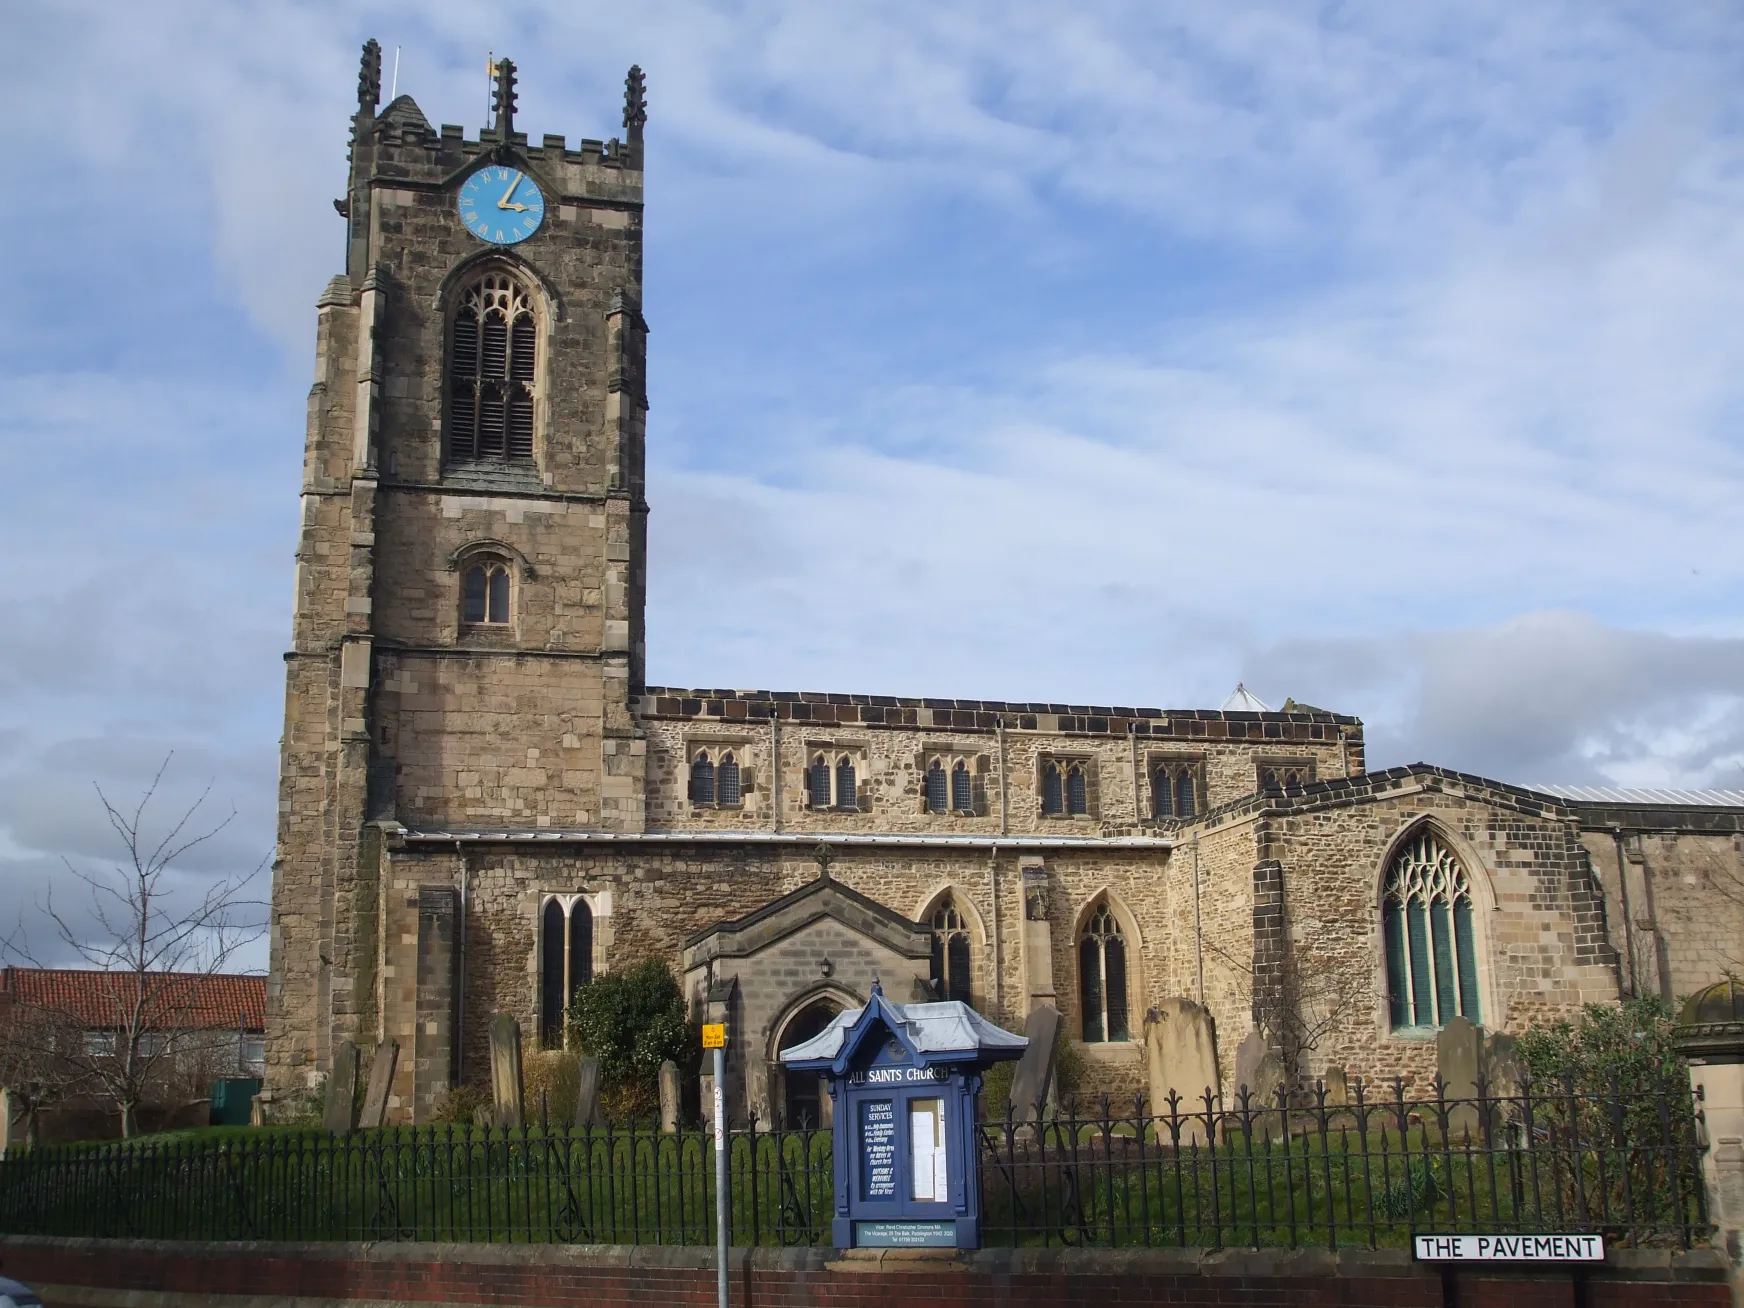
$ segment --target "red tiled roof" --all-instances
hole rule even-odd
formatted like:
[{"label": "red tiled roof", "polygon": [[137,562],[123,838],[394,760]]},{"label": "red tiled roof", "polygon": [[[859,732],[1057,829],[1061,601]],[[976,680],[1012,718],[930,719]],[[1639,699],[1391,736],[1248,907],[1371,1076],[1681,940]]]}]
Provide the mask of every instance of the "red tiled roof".
[{"label": "red tiled roof", "polygon": [[[147,973],[144,982],[146,1010],[142,1018],[145,1028],[264,1030],[265,978],[231,974]],[[76,969],[34,969],[8,966],[0,970],[0,1015],[13,1005],[51,1009],[86,1027],[101,1028],[125,1025],[119,1014],[130,1012],[137,995],[136,978],[132,973]]]}]

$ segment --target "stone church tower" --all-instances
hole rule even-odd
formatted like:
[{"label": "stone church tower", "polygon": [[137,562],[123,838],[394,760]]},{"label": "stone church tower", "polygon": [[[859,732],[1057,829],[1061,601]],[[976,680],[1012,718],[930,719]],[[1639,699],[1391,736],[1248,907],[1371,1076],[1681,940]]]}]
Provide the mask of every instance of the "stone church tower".
[{"label": "stone church tower", "polygon": [[279,1086],[300,1086],[345,1038],[370,1046],[397,978],[385,963],[397,900],[382,880],[382,831],[405,825],[536,827],[556,822],[604,830],[639,831],[644,823],[643,745],[630,709],[643,681],[645,326],[641,316],[644,85],[638,68],[627,77],[622,139],[532,142],[515,127],[515,65],[498,65],[494,125],[468,140],[460,127],[432,128],[409,95],[379,111],[380,49],[373,40],[364,49],[346,195],[334,204],[346,221],[345,269],[319,299],[315,382],[310,392],[280,782],[280,822],[274,888],[269,1062]]}]

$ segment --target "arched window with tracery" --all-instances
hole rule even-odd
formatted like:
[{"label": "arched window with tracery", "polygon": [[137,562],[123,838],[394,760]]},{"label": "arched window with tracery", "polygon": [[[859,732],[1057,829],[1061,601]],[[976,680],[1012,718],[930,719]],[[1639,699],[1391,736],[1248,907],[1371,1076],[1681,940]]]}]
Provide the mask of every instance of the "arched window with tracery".
[{"label": "arched window with tracery", "polygon": [[714,804],[716,800],[716,775],[714,766],[707,751],[698,754],[693,760],[690,771],[689,793],[690,803],[706,805]]},{"label": "arched window with tracery", "polygon": [[507,561],[494,558],[480,558],[466,566],[462,582],[462,621],[467,624],[507,624],[510,620],[510,570]]},{"label": "arched window with tracery", "polygon": [[540,1043],[543,1048],[560,1048],[566,1043],[565,1020],[567,1010],[580,987],[592,978],[593,915],[587,900],[579,895],[552,895],[545,898],[540,917],[540,1004],[539,1023]]},{"label": "arched window with tracery", "polygon": [[1081,1024],[1083,1042],[1090,1043],[1129,1040],[1126,943],[1108,904],[1098,905],[1087,922],[1078,942]]},{"label": "arched window with tracery", "polygon": [[942,814],[947,811],[948,801],[948,788],[947,777],[941,760],[936,758],[930,762],[925,775],[925,796],[927,813]]},{"label": "arched window with tracery", "polygon": [[822,754],[815,756],[812,765],[808,770],[807,785],[809,807],[815,809],[826,809],[830,807],[831,797],[831,770],[827,761]]},{"label": "arched window with tracery", "polygon": [[836,788],[836,808],[851,809],[856,808],[856,775],[853,760],[844,754],[837,763],[835,776]]},{"label": "arched window with tracery", "polygon": [[931,977],[935,995],[944,1000],[959,1000],[968,1005],[971,1001],[971,969],[969,932],[964,918],[952,899],[947,897],[935,910],[932,916],[932,954]]},{"label": "arched window with tracery", "polygon": [[972,779],[966,761],[959,759],[954,766],[951,777],[951,807],[960,814],[971,814],[974,808]]},{"label": "arched window with tracery", "polygon": [[724,806],[736,806],[741,803],[742,793],[740,767],[733,753],[729,751],[722,754],[717,774],[716,796],[718,804]]},{"label": "arched window with tracery", "polygon": [[1481,1021],[1472,894],[1468,877],[1453,852],[1431,831],[1425,831],[1405,842],[1388,867],[1381,900],[1391,1026],[1396,1029],[1437,1028],[1458,1014],[1476,1023]]},{"label": "arched window with tracery", "polygon": [[533,458],[538,339],[534,300],[528,286],[510,274],[497,269],[478,278],[461,294],[450,334],[448,378],[448,459],[452,462],[511,461],[530,462]]}]

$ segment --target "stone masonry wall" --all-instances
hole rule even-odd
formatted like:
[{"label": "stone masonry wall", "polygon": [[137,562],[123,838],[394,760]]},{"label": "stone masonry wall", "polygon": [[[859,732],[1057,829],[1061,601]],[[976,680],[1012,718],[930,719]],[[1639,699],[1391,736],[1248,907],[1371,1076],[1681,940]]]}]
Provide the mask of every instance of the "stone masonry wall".
[{"label": "stone masonry wall", "polygon": [[[670,690],[652,687],[638,702],[637,716],[648,736],[648,827],[659,830],[920,831],[942,834],[993,834],[1098,835],[1154,822],[1150,775],[1157,761],[1192,760],[1200,769],[1199,811],[1255,793],[1260,761],[1306,760],[1321,778],[1342,777],[1362,763],[1361,725],[1353,719],[1322,713],[1237,714],[974,701],[939,701],[880,696]],[[731,750],[745,779],[743,803],[730,807],[691,803],[688,786],[691,762],[702,749],[715,761]],[[1090,812],[1082,817],[1042,815],[1040,775],[1049,760],[1063,767],[1080,762],[1089,769]],[[820,754],[833,763],[844,754],[853,759],[857,775],[856,809],[811,809],[804,771]],[[948,775],[961,758],[975,780],[973,812],[928,813],[925,806],[925,772],[936,757]],[[779,786],[770,759],[780,751]]]},{"label": "stone masonry wall", "polygon": [[1400,839],[1426,821],[1453,847],[1474,887],[1483,1024],[1510,1032],[1575,1013],[1583,1003],[1617,998],[1616,974],[1589,863],[1571,815],[1519,792],[1432,769],[1400,769],[1335,785],[1311,787],[1300,795],[1254,802],[1210,819],[1209,826],[1263,825],[1262,842],[1282,866],[1292,964],[1309,989],[1350,1015],[1309,1060],[1315,1065],[1335,1064],[1371,1080],[1404,1073],[1425,1081],[1435,1073],[1434,1040],[1389,1031],[1380,922],[1380,894],[1386,864]]}]

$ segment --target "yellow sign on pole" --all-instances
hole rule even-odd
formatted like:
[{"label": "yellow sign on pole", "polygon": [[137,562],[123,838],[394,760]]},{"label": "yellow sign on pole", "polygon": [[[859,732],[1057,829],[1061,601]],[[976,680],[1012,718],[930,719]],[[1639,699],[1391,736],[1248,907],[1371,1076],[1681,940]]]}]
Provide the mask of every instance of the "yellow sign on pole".
[{"label": "yellow sign on pole", "polygon": [[726,1029],[724,1024],[704,1024],[702,1028],[702,1044],[704,1049],[713,1049],[726,1048]]}]

